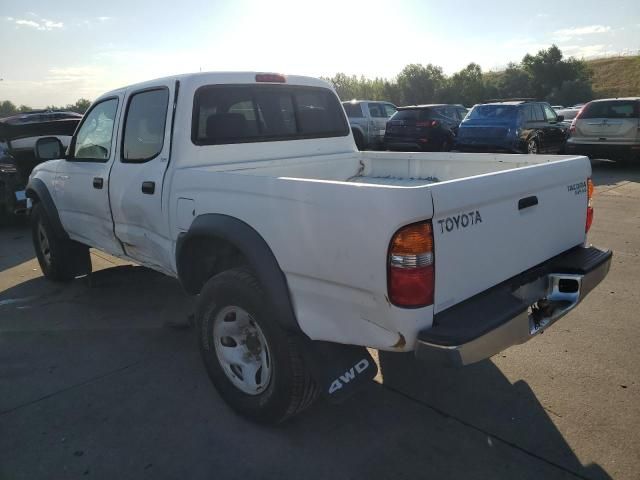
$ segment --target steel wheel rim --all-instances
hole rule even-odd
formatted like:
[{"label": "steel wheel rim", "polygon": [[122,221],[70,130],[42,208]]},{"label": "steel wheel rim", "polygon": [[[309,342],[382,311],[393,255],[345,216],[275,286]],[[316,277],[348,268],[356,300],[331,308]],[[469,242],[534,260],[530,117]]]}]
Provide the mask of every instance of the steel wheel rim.
[{"label": "steel wheel rim", "polygon": [[272,373],[271,355],[267,341],[258,323],[243,309],[237,306],[227,306],[219,311],[213,321],[213,343],[217,358],[225,374],[235,387],[249,395],[258,395],[266,390],[271,379]]},{"label": "steel wheel rim", "polygon": [[530,154],[537,154],[537,144],[535,140],[533,139],[529,141],[528,146],[528,150]]},{"label": "steel wheel rim", "polygon": [[38,241],[40,252],[41,252],[46,264],[49,265],[51,262],[51,253],[50,246],[47,234],[42,222],[38,222]]}]

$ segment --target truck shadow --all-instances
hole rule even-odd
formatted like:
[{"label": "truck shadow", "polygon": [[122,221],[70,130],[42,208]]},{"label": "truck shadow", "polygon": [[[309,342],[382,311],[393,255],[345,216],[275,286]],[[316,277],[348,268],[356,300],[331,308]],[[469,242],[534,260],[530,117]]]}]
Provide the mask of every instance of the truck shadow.
[{"label": "truck shadow", "polygon": [[[8,438],[14,436],[4,473],[23,471],[34,457],[46,461],[52,478],[71,453],[59,437],[70,436],[81,451],[91,444],[92,472],[118,472],[119,478],[134,478],[151,464],[159,478],[232,478],[559,478],[579,476],[591,479],[611,478],[599,465],[582,465],[528,385],[521,381],[513,384],[489,361],[461,370],[428,369],[414,361],[412,354],[379,353],[383,385],[373,383],[342,405],[332,406],[320,401],[317,406],[278,428],[257,426],[232,413],[207,380],[192,333],[161,328],[168,319],[185,318],[193,304],[175,280],[141,267],[121,266],[93,272],[90,280],[80,279],[64,286],[54,285],[40,277],[22,282],[0,293],[0,298],[17,297],[30,299],[28,303],[0,306],[0,332],[5,332],[2,362],[5,373],[5,409],[19,409],[37,399],[51,397],[36,408],[25,407],[23,417],[8,415],[0,419]],[[74,390],[87,379],[132,363],[140,365]],[[60,365],[52,374],[50,365]]]},{"label": "truck shadow", "polygon": [[379,362],[384,387],[399,393],[469,428],[512,446],[528,455],[574,475],[591,479],[607,479],[612,478],[597,464],[583,465],[577,457],[552,420],[552,416],[560,418],[559,414],[543,406],[527,383],[521,380],[511,383],[498,367],[488,360],[461,369],[431,368],[416,362],[412,353],[402,354],[380,351]]}]

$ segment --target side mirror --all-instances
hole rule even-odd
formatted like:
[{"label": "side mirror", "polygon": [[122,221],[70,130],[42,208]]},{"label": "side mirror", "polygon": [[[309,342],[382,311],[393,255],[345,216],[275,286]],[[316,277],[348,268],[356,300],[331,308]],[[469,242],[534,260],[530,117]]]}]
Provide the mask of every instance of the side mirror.
[{"label": "side mirror", "polygon": [[564,116],[562,115],[557,115],[557,122],[561,122],[564,121]]},{"label": "side mirror", "polygon": [[56,137],[45,137],[37,140],[35,147],[35,153],[36,159],[43,161],[55,159],[63,158],[64,154],[64,148],[60,140]]}]

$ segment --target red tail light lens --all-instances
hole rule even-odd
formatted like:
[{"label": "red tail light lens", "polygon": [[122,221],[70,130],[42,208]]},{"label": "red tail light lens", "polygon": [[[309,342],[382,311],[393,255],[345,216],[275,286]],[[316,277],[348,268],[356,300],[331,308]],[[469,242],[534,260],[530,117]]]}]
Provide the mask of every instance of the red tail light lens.
[{"label": "red tail light lens", "polygon": [[256,82],[277,83],[286,83],[286,76],[279,74],[275,74],[265,73],[263,74],[256,74],[255,79]]},{"label": "red tail light lens", "polygon": [[388,260],[388,292],[390,301],[396,306],[405,307],[421,307],[433,304],[434,298],[434,256],[432,223],[429,221],[407,226],[397,231],[391,242]]},{"label": "red tail light lens", "polygon": [[430,128],[437,127],[440,123],[436,120],[431,120],[427,121],[417,122],[416,125],[417,128],[425,127]]},{"label": "red tail light lens", "polygon": [[592,200],[594,190],[594,186],[592,181],[590,177],[587,181],[587,196],[588,200],[587,207],[587,211],[585,229],[585,233],[588,233],[591,227],[593,220],[594,215],[593,202],[593,198]]}]

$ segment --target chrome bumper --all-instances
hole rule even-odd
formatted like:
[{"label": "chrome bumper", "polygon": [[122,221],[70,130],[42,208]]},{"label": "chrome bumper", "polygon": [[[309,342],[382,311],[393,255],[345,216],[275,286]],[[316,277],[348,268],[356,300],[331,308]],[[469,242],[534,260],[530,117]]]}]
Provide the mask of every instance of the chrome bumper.
[{"label": "chrome bumper", "polygon": [[427,362],[456,367],[468,365],[490,357],[513,345],[524,343],[542,332],[577,306],[593,288],[601,282],[609,271],[612,255],[612,251],[603,251],[594,247],[584,248],[580,247],[571,250],[503,283],[437,314],[432,327],[419,333],[415,352],[416,357]]}]

